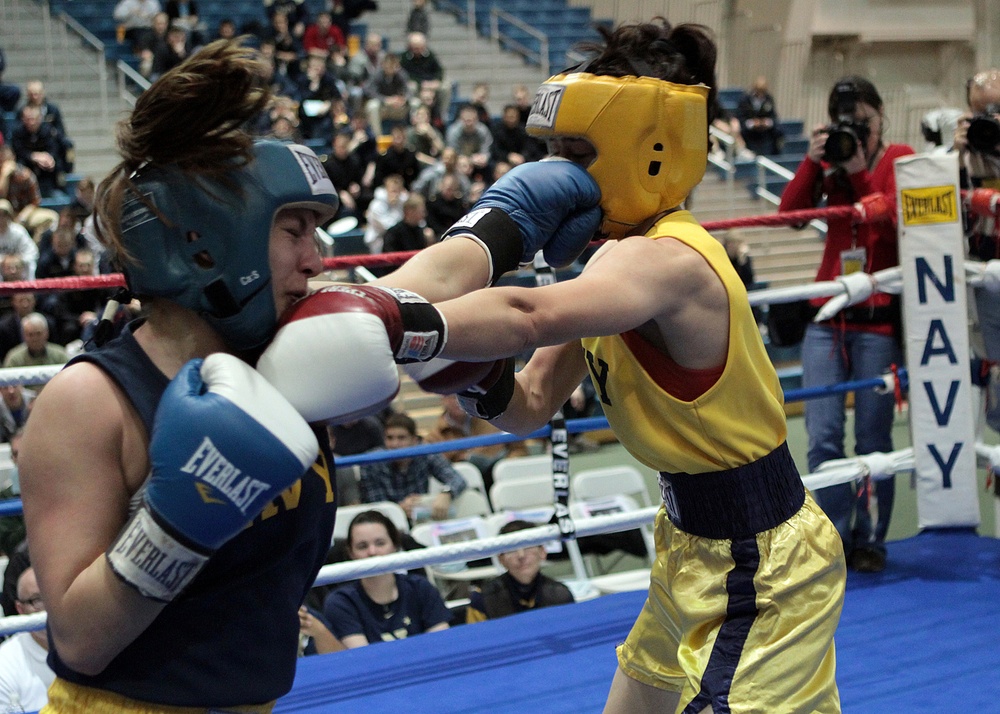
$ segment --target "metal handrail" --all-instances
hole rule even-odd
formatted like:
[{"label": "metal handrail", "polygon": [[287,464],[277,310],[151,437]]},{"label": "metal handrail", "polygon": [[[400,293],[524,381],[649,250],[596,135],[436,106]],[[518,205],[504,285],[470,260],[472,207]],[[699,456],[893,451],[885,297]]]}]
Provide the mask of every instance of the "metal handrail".
[{"label": "metal handrail", "polygon": [[131,80],[140,90],[144,91],[151,86],[151,82],[132,67],[122,60],[116,61],[117,79],[117,84],[120,98],[134,108],[136,101],[136,96],[128,90],[126,80]]},{"label": "metal handrail", "polygon": [[[106,50],[106,45],[76,20],[65,12],[60,12],[58,16],[64,27],[72,30],[82,40],[89,45],[97,55],[96,70],[100,86],[101,119],[106,125],[109,120],[109,107],[107,83]],[[63,43],[65,51],[69,49],[69,32],[63,32]],[[43,3],[44,12],[48,12],[48,6]]]},{"label": "metal handrail", "polygon": [[719,144],[723,148],[724,158],[708,155],[708,162],[724,171],[727,190],[726,193],[729,198],[730,207],[732,207],[734,197],[735,181],[735,138],[715,127],[710,125],[709,133]]},{"label": "metal handrail", "polygon": [[[775,175],[779,178],[789,181],[794,178],[794,173],[766,157],[758,156],[756,162],[758,180],[755,189],[755,195],[775,205],[779,205],[781,197],[766,189],[766,182],[769,173]],[[819,219],[814,219],[808,224],[825,236],[828,229],[827,223]]]},{"label": "metal handrail", "polygon": [[[490,17],[491,39],[499,44],[501,38],[516,52],[532,60],[537,56],[543,76],[549,76],[550,72],[549,49],[549,43],[547,35],[516,17],[493,6],[490,10]],[[504,34],[502,35],[499,30],[499,22],[500,18],[539,40],[540,48],[537,53],[530,48]]]}]

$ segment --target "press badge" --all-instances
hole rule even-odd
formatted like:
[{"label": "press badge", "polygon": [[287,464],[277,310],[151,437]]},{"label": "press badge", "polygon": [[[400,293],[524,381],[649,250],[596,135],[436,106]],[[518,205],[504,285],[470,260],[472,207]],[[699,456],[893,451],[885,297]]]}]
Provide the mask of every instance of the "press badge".
[{"label": "press badge", "polygon": [[840,255],[841,263],[841,276],[863,271],[866,265],[866,249],[862,247],[848,250],[842,251]]}]

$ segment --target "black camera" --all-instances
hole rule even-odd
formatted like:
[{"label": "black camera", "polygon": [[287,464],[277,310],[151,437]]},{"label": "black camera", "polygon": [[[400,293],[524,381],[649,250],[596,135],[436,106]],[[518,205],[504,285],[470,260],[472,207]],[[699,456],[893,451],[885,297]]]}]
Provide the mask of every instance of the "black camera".
[{"label": "black camera", "polygon": [[823,160],[829,163],[839,163],[847,161],[856,154],[858,142],[864,145],[870,134],[870,128],[866,122],[858,122],[854,116],[860,92],[854,82],[840,82],[835,87],[830,102],[831,114],[836,117],[836,123],[826,126],[825,131],[829,134],[824,146]]},{"label": "black camera", "polygon": [[970,149],[981,154],[1000,155],[997,148],[1000,143],[1000,123],[995,115],[1000,114],[1000,104],[989,104],[983,112],[972,117],[967,130],[967,139]]}]

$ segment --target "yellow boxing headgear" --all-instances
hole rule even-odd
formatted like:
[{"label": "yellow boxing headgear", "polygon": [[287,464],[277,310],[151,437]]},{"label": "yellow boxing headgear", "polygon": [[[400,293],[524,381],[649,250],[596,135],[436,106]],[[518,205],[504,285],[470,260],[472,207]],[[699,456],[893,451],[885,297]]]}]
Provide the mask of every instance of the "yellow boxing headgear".
[{"label": "yellow boxing headgear", "polygon": [[659,212],[679,205],[702,178],[706,167],[708,134],[706,104],[709,88],[704,85],[681,85],[646,76],[615,77],[576,72],[553,76],[539,87],[526,123],[527,132],[534,137],[573,136],[586,138],[596,149],[597,157],[588,170],[601,188],[604,216],[601,231],[615,238],[623,237],[630,229]]}]

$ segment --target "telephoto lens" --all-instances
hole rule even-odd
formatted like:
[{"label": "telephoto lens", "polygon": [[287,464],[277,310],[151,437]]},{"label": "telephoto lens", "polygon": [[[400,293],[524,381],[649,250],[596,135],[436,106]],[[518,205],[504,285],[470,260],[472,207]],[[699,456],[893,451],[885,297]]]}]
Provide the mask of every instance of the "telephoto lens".
[{"label": "telephoto lens", "polygon": [[828,137],[824,145],[823,159],[829,163],[839,163],[849,160],[857,151],[858,138],[852,127],[839,125],[828,128]]},{"label": "telephoto lens", "polygon": [[979,153],[996,155],[1000,154],[998,150],[1000,143],[1000,121],[993,115],[1000,114],[1000,105],[989,105],[984,112],[971,118],[967,133],[967,140],[971,149]]}]

